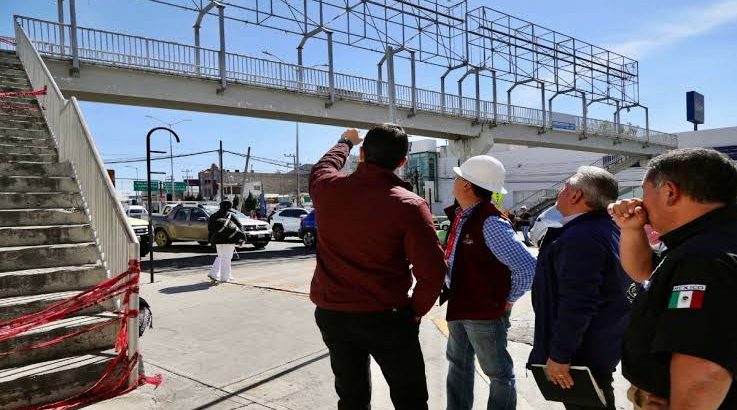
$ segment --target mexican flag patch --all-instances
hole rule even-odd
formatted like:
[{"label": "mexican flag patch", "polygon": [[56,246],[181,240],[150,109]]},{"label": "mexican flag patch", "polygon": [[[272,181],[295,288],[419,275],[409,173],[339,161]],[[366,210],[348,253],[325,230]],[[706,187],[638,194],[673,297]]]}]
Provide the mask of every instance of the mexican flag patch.
[{"label": "mexican flag patch", "polygon": [[704,294],[706,289],[705,285],[692,284],[688,285],[682,285],[674,286],[669,302],[668,309],[701,309],[702,307]]}]

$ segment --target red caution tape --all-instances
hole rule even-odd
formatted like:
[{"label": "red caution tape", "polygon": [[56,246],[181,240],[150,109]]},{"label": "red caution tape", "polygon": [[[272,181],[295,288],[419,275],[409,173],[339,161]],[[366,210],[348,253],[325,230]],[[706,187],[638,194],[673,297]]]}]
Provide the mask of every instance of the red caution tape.
[{"label": "red caution tape", "polygon": [[45,85],[43,89],[35,90],[18,91],[6,92],[0,92],[0,98],[13,97],[27,97],[38,96],[47,94],[47,86]]},{"label": "red caution tape", "polygon": [[[127,271],[96,286],[46,308],[34,313],[0,323],[0,341],[4,341],[41,326],[66,318],[77,312],[122,295],[124,311],[116,313],[120,316],[115,320],[93,325],[50,340],[18,348],[9,352],[0,352],[0,356],[16,353],[22,351],[46,347],[118,322],[120,328],[115,345],[117,354],[106,367],[100,379],[92,386],[83,392],[60,401],[39,406],[33,406],[26,409],[49,410],[57,410],[70,409],[118,396],[129,392],[144,384],[151,384],[158,387],[162,382],[163,378],[160,374],[153,376],[138,375],[137,382],[131,386],[126,385],[130,375],[138,370],[138,362],[140,358],[137,352],[129,359],[129,347],[127,343],[128,329],[128,318],[137,316],[139,311],[128,309],[128,303],[132,294],[137,293],[140,270],[140,262],[131,260]],[[137,332],[138,328],[131,331]]]},{"label": "red caution tape", "polygon": [[16,45],[16,43],[14,39],[10,37],[0,36],[0,42],[13,45]]}]

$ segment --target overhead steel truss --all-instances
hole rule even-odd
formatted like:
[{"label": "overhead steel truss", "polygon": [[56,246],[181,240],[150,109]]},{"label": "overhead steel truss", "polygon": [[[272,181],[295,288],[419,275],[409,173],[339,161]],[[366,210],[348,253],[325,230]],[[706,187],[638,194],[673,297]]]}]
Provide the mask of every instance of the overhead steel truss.
[{"label": "overhead steel truss", "polygon": [[[512,92],[518,85],[540,89],[543,116],[552,111],[553,102],[560,94],[580,98],[584,119],[591,103],[602,103],[614,106],[613,120],[618,125],[621,110],[637,107],[644,107],[647,121],[648,109],[639,103],[639,69],[637,61],[612,51],[487,7],[468,10],[467,0],[446,3],[434,0],[199,0],[199,7],[191,0],[149,0],[155,2],[198,12],[197,29],[204,14],[211,14],[222,19],[230,19],[299,36],[298,64],[302,65],[303,48],[309,39],[316,38],[328,42],[328,64],[332,79],[333,69],[333,43],[383,54],[378,63],[378,80],[382,81],[383,63],[387,63],[386,71],[389,85],[394,84],[393,57],[410,60],[414,90],[416,63],[429,64],[444,68],[446,72],[440,77],[441,91],[444,95],[446,77],[453,71],[462,69],[458,86],[461,94],[463,79],[472,74],[476,79],[476,100],[480,100],[480,78],[491,79],[494,102],[497,102],[497,81],[511,84],[507,89],[507,104],[512,105]],[[218,15],[210,11],[213,3],[218,6]],[[331,83],[330,101],[332,105],[334,91]],[[223,6],[229,10],[223,15]]]}]

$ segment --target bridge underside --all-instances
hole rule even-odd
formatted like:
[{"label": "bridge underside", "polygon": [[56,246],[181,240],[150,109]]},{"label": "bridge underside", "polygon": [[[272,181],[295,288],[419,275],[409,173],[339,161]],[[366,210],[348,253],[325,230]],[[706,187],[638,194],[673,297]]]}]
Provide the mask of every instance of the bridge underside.
[{"label": "bridge underside", "polygon": [[[211,80],[90,64],[81,64],[79,78],[69,75],[69,61],[45,59],[46,64],[66,97],[75,96],[80,100],[109,103],[204,112],[349,127],[368,128],[376,124],[389,121],[388,107],[345,100],[338,100],[330,107],[326,107],[326,100],[318,97],[291,92],[231,83],[222,95],[217,93],[219,82]],[[665,147],[654,145],[643,147],[642,143],[624,139],[616,143],[612,138],[592,135],[582,139],[580,133],[552,130],[543,133],[539,127],[510,124],[476,124],[466,119],[451,116],[420,112],[411,117],[409,112],[399,109],[397,120],[410,134],[454,140],[469,138],[493,138],[494,143],[501,143],[616,154],[651,156],[663,152]]]}]

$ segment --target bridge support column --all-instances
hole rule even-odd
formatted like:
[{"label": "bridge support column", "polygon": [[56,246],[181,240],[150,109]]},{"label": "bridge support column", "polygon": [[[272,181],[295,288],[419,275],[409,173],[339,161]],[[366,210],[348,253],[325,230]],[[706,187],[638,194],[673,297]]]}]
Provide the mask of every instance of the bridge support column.
[{"label": "bridge support column", "polygon": [[469,62],[465,62],[448,68],[444,73],[440,78],[441,82],[441,112],[444,113],[446,112],[445,80],[448,74],[457,69],[467,66]]},{"label": "bridge support column", "polygon": [[217,4],[219,19],[219,33],[220,39],[219,62],[219,68],[221,87],[217,91],[217,93],[222,95],[227,87],[226,76],[226,65],[225,32],[224,19],[225,21],[224,11],[225,5]]},{"label": "bridge support column", "polygon": [[494,144],[494,141],[492,133],[490,129],[482,129],[479,136],[470,138],[461,138],[454,140],[449,140],[449,148],[452,154],[458,157],[459,161],[463,162],[474,156],[487,154]]},{"label": "bridge support column", "polygon": [[[329,91],[328,101],[324,106],[329,107],[333,105],[335,101],[335,77],[334,68],[333,45],[333,32],[321,26],[303,35],[302,39],[297,47],[298,55],[298,63],[299,67],[298,72],[298,79],[300,83],[300,87],[302,86],[303,58],[303,51],[305,43],[311,38],[322,32],[326,33],[328,46],[327,53],[328,51],[328,93]],[[307,26],[306,15],[305,13],[305,31]],[[305,0],[305,8],[308,6]]]},{"label": "bridge support column", "polygon": [[60,46],[59,53],[60,56],[64,56],[65,41],[64,20],[64,9],[63,0],[58,0],[57,6],[58,10],[59,35],[59,42]]},{"label": "bridge support column", "polygon": [[410,112],[409,117],[416,115],[417,109],[416,65],[416,55],[415,51],[404,46],[394,49],[388,45],[384,55],[377,65],[377,94],[379,103],[383,103],[383,64],[387,62],[388,94],[390,110],[390,116],[392,122],[396,122],[396,95],[395,82],[394,59],[394,55],[400,52],[405,51],[410,54],[411,68]]},{"label": "bridge support column", "polygon": [[582,106],[582,126],[581,135],[580,139],[582,140],[587,138],[588,121],[588,106],[585,92],[581,92]]},{"label": "bridge support column", "polygon": [[76,8],[76,4],[75,0],[69,0],[70,16],[70,37],[72,56],[72,68],[70,69],[70,73],[72,77],[79,77],[79,67],[78,44],[77,31]]},{"label": "bridge support column", "polygon": [[392,47],[388,46],[386,49],[387,75],[388,79],[388,88],[389,110],[389,116],[390,122],[397,123],[396,101],[395,88],[394,58],[394,52]]}]

